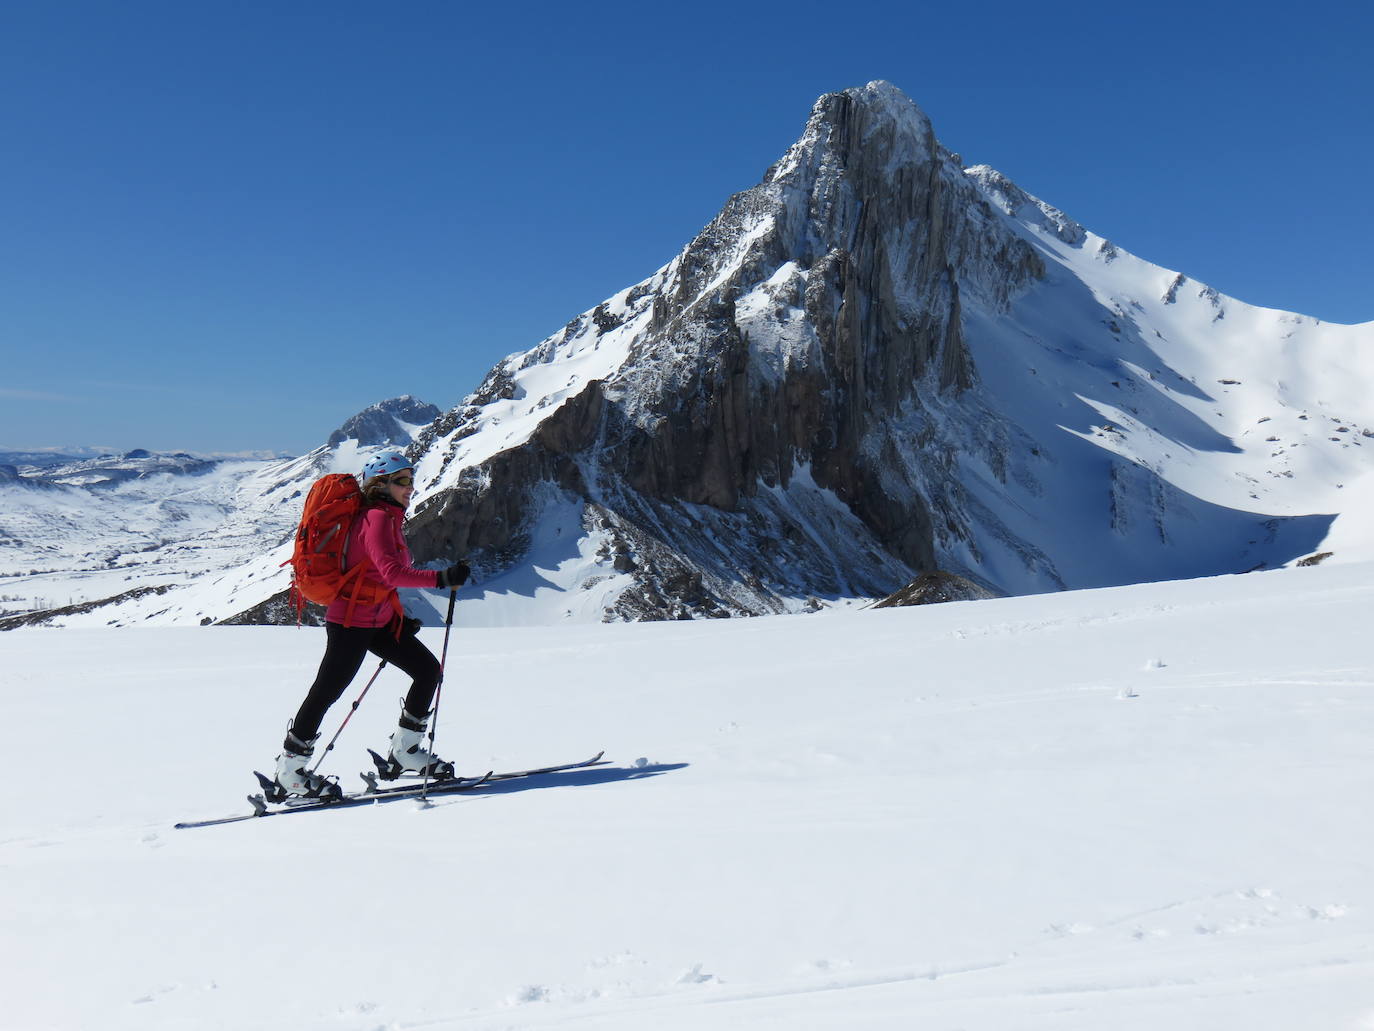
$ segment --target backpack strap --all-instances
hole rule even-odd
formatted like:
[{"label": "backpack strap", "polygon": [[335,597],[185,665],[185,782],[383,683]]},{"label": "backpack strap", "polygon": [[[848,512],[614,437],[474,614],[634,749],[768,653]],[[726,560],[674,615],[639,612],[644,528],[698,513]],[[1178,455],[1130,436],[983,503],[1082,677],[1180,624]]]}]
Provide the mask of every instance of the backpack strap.
[{"label": "backpack strap", "polygon": [[371,561],[366,558],[348,570],[340,586],[338,597],[347,599],[347,603],[343,625],[347,627],[353,626],[353,617],[356,608],[361,601],[362,588],[367,587],[367,581],[364,575],[365,571],[371,568]]},{"label": "backpack strap", "polygon": [[397,589],[383,586],[376,581],[370,581],[364,574],[373,567],[370,559],[365,558],[347,572],[338,596],[347,600],[343,626],[352,627],[355,609],[361,604],[374,604],[384,601],[390,603],[396,628],[395,636],[400,639],[405,614]]}]

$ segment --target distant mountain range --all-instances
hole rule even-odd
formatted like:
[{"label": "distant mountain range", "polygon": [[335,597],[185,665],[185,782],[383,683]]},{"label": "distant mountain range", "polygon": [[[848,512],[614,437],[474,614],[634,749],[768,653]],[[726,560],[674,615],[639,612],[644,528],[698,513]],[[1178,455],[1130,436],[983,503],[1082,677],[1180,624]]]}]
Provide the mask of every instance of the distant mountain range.
[{"label": "distant mountain range", "polygon": [[[70,540],[130,585],[168,588],[52,623],[205,622],[281,619],[282,560],[303,488],[324,468],[355,468],[374,440],[407,445],[420,481],[410,530],[418,559],[437,563],[467,555],[477,572],[458,613],[465,624],[731,616],[866,604],[918,583],[943,586],[899,595],[913,599],[1028,593],[1227,573],[1290,564],[1344,542],[1336,561],[1357,554],[1374,493],[1374,324],[1341,326],[1246,304],[1127,253],[985,166],[967,168],[938,142],[926,116],[897,88],[880,82],[819,98],[800,138],[754,188],[741,193],[668,265],[582,314],[545,341],[498,364],[465,402],[443,414],[399,398],[349,421],[313,457],[240,469],[191,539],[166,532],[169,524],[202,518],[196,502],[140,531],[147,561]],[[0,558],[30,555],[35,542],[8,510],[0,520]],[[40,481],[85,474],[48,471],[0,482],[5,500]],[[7,571],[0,596],[14,594],[23,578]],[[52,585],[74,590],[54,557]],[[190,456],[150,456],[132,461],[174,463]],[[211,483],[229,464],[195,474]]]},{"label": "distant mountain range", "polygon": [[195,458],[209,460],[250,459],[255,460],[266,460],[290,457],[286,452],[250,451],[227,453],[152,452],[145,449],[137,449],[122,452],[116,449],[91,447],[74,447],[39,450],[0,450],[0,466],[24,467],[28,471],[50,468],[95,460],[105,461],[134,460],[161,455],[165,457]]}]

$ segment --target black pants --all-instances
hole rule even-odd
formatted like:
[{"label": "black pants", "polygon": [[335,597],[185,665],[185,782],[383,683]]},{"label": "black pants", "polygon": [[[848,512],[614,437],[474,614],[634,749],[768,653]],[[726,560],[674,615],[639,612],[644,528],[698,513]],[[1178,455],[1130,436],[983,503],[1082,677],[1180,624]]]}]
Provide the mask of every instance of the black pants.
[{"label": "black pants", "polygon": [[440,663],[415,635],[404,632],[398,641],[393,626],[376,628],[348,627],[326,622],[327,646],[316,679],[294,720],[292,732],[299,740],[308,741],[318,734],[320,724],[329,708],[340,698],[357,673],[369,652],[411,676],[412,684],[405,701],[405,707],[412,715],[423,716],[428,713],[441,676]]}]

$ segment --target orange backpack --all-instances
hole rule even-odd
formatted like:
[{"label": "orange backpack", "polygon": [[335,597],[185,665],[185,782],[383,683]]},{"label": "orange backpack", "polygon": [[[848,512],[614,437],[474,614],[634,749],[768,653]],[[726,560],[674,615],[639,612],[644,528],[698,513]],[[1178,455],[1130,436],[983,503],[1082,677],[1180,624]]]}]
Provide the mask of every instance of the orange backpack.
[{"label": "orange backpack", "polygon": [[282,566],[291,565],[293,572],[291,599],[299,619],[308,601],[325,607],[341,597],[350,601],[345,625],[349,625],[355,605],[373,605],[392,597],[394,607],[400,609],[395,590],[363,576],[371,564],[367,559],[347,569],[347,545],[352,524],[364,508],[364,498],[355,476],[343,473],[324,475],[314,482],[307,496],[292,555]]}]

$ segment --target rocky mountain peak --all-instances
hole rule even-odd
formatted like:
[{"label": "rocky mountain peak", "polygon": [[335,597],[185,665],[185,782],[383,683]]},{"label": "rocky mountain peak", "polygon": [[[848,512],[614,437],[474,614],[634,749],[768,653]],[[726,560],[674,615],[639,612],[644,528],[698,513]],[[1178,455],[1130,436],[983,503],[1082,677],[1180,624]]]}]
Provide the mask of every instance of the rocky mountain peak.
[{"label": "rocky mountain peak", "polygon": [[[984,165],[969,169],[940,145],[926,116],[898,88],[880,82],[819,97],[797,141],[755,186],[736,194],[670,264],[570,321],[560,332],[494,368],[476,392],[421,433],[413,450],[421,485],[411,523],[415,551],[423,560],[468,555],[493,591],[528,592],[531,569],[583,569],[563,585],[571,605],[616,620],[808,610],[830,599],[885,596],[930,574],[960,576],[980,590],[1008,593],[1126,581],[1163,570],[1188,576],[1252,566],[1304,550],[1326,522],[1316,517],[1285,522],[1202,503],[1167,482],[1161,471],[1176,449],[1239,450],[1206,428],[1220,413],[1190,414],[1152,383],[1198,398],[1194,380],[1170,366],[1203,351],[1165,352],[1169,336],[1215,332],[1216,315],[1158,301],[1162,272],[1103,242],[1086,256],[1084,227]],[[1141,453],[1127,458],[1122,423],[1140,428]]]},{"label": "rocky mountain peak", "polygon": [[[997,307],[1044,273],[1033,249],[998,219],[954,157],[938,145],[926,115],[895,86],[877,82],[819,98],[799,140],[756,187],[736,195],[668,267],[576,319],[533,350],[498,366],[465,405],[439,420],[422,441],[426,487],[415,523],[418,547],[438,556],[479,548],[509,560],[531,525],[541,482],[596,506],[595,524],[646,551],[666,548],[664,562],[693,569],[702,606],[728,611],[770,611],[809,562],[801,553],[777,549],[770,539],[779,526],[798,522],[793,504],[835,504],[851,538],[865,545],[842,572],[822,561],[809,584],[813,593],[888,593],[934,562],[927,503],[907,472],[886,458],[894,416],[972,387],[976,374],[963,337],[961,310],[967,296]],[[739,590],[731,570],[747,563],[757,569],[756,586]],[[722,522],[721,533],[702,534],[699,516],[706,509]],[[635,563],[640,584],[653,578],[653,561]]]},{"label": "rocky mountain peak", "polygon": [[351,417],[328,437],[326,445],[331,448],[347,440],[355,440],[362,446],[394,445],[401,448],[409,445],[417,428],[432,422],[442,414],[440,409],[408,394],[376,403]]}]

